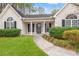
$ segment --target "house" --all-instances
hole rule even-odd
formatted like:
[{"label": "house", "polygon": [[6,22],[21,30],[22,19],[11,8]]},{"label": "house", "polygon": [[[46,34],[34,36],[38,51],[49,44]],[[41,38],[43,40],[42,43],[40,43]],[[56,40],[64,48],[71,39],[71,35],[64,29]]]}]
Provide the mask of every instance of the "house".
[{"label": "house", "polygon": [[8,4],[1,13],[0,16],[0,29],[9,29],[16,28],[21,29],[21,34],[25,35],[28,34],[32,35],[35,34],[42,34],[40,33],[44,34],[49,32],[48,31],[49,28],[54,26],[54,19],[51,14],[44,14],[30,15],[26,15],[26,16],[22,14],[22,13],[17,10],[15,9],[17,8],[15,8],[9,4]]},{"label": "house", "polygon": [[75,27],[79,27],[79,4],[77,3],[69,3],[65,4],[63,8],[58,11],[53,17],[55,18],[55,26],[64,27],[62,26],[66,26],[73,27],[71,26]]},{"label": "house", "polygon": [[68,26],[73,27],[71,26],[79,27],[79,4],[77,3],[67,3],[67,5],[66,3],[62,9],[61,9],[53,16],[50,14],[43,14],[29,15],[24,16],[26,15],[24,15],[20,12],[10,5],[8,4],[5,8],[0,15],[0,29],[7,29],[10,28],[8,29],[15,28],[21,29],[21,34],[25,35],[28,34],[32,35],[35,34],[43,34],[48,33],[48,29],[51,27],[58,26],[59,27]]}]

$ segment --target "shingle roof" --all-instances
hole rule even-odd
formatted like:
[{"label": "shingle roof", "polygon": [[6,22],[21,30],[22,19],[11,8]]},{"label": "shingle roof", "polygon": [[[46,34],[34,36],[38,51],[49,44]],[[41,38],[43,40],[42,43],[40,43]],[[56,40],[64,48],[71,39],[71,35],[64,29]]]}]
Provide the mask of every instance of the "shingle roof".
[{"label": "shingle roof", "polygon": [[45,17],[49,17],[53,15],[51,14],[36,14],[32,15],[26,15],[26,18],[36,18]]},{"label": "shingle roof", "polygon": [[18,10],[14,7],[12,6],[16,11],[18,13],[22,16],[20,17],[27,18],[36,18],[45,17],[49,17],[53,15],[51,14],[37,14],[29,15],[25,15]]},{"label": "shingle roof", "polygon": [[74,5],[79,7],[79,3],[73,3],[71,4],[75,4]]},{"label": "shingle roof", "polygon": [[26,16],[14,7],[12,6],[21,17],[25,17]]}]

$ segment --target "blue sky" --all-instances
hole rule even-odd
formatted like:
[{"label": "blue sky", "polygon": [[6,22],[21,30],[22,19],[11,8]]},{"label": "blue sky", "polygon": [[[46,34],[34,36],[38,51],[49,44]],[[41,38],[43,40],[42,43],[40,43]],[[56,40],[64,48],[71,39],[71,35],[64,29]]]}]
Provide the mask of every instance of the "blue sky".
[{"label": "blue sky", "polygon": [[45,9],[45,13],[49,14],[50,12],[51,14],[51,10],[56,9],[60,9],[65,5],[62,3],[35,3],[34,6],[39,7],[43,7]]}]

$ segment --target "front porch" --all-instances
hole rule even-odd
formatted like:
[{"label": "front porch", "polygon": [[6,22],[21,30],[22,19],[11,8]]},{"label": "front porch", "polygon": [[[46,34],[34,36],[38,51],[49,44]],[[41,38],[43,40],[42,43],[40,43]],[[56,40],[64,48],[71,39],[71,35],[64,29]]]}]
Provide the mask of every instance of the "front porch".
[{"label": "front porch", "polygon": [[43,34],[49,33],[48,32],[49,28],[53,27],[54,25],[54,21],[32,21],[28,22],[24,22],[25,28],[25,34],[30,35]]}]

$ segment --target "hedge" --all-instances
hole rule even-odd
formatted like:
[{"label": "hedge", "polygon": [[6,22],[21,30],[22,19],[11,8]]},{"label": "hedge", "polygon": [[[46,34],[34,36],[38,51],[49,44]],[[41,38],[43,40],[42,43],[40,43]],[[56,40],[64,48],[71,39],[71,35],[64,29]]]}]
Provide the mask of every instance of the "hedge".
[{"label": "hedge", "polygon": [[19,29],[0,29],[0,37],[15,37],[20,35],[20,31],[22,30]]},{"label": "hedge", "polygon": [[77,42],[78,40],[79,42],[79,30],[68,30],[64,32],[63,36],[64,38],[72,40]]},{"label": "hedge", "polygon": [[78,27],[52,27],[54,28],[50,28],[49,31],[49,35],[54,37],[57,38],[63,38],[63,35],[64,31],[69,30],[75,29],[79,29]]}]

